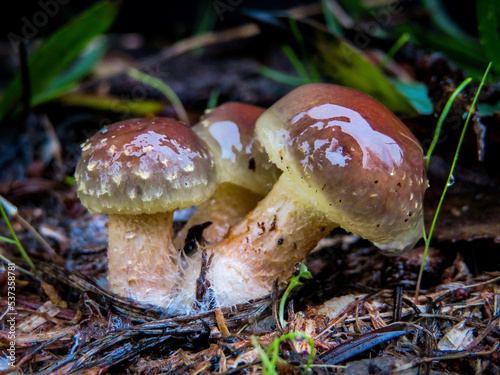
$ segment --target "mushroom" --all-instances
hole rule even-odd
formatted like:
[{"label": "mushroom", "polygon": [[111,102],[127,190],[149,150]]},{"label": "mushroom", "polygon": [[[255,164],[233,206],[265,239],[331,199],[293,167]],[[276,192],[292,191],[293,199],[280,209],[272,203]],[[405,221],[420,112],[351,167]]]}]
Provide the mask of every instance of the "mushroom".
[{"label": "mushroom", "polygon": [[75,175],[78,197],[91,213],[108,213],[108,281],[110,290],[121,296],[142,302],[166,307],[171,299],[172,288],[178,280],[178,252],[172,243],[174,209],[191,207],[209,198],[215,190],[215,166],[207,145],[191,128],[173,119],[165,118],[149,118],[145,119],[131,119],[113,124],[97,133],[82,145],[82,154],[76,168]]},{"label": "mushroom", "polygon": [[255,122],[265,109],[257,106],[234,102],[228,102],[206,112],[201,121],[193,127],[194,131],[207,142],[214,158],[217,172],[217,188],[212,197],[197,207],[193,215],[173,240],[177,248],[183,247],[188,230],[194,226],[208,221],[212,224],[203,231],[204,239],[210,243],[216,243],[222,239],[231,226],[239,222],[263,197],[271,188],[281,172],[269,159],[267,154],[255,134]]},{"label": "mushroom", "polygon": [[411,249],[422,236],[423,219],[422,208],[424,193],[427,187],[422,149],[418,141],[406,126],[383,105],[371,97],[353,89],[330,84],[316,83],[304,85],[293,90],[270,107],[257,121],[256,131],[271,159],[283,172],[267,196],[212,249],[213,257],[207,275],[212,295],[212,301],[219,305],[231,305],[262,296],[270,292],[276,279],[281,287],[289,280],[295,263],[303,260],[322,238],[337,226],[369,240],[385,254],[396,255]]}]

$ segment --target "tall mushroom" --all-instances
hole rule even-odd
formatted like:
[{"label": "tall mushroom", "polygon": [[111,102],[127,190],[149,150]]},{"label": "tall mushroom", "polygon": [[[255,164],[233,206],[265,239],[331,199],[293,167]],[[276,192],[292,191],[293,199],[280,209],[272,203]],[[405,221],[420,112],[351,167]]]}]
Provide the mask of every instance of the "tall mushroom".
[{"label": "tall mushroom", "polygon": [[143,302],[166,307],[171,299],[172,288],[178,280],[177,260],[179,255],[173,244],[173,213],[175,209],[199,204],[211,196],[215,188],[215,176],[214,163],[206,143],[196,135],[191,128],[173,119],[165,118],[149,118],[145,119],[132,119],[113,124],[97,133],[82,145],[82,154],[75,171],[78,197],[91,213],[108,213],[108,276],[109,288],[119,295]]},{"label": "tall mushroom", "polygon": [[421,147],[418,141],[404,124],[378,101],[356,90],[335,85],[318,83],[304,85],[292,91],[269,108],[257,121],[256,131],[271,159],[283,172],[271,191],[243,221],[232,228],[226,237],[213,248],[213,257],[207,277],[217,305],[228,305],[246,301],[269,293],[276,278],[281,286],[288,281],[295,263],[303,260],[322,238],[338,225],[370,241],[384,253],[396,255],[412,248],[422,235],[422,203],[427,184]]},{"label": "tall mushroom", "polygon": [[267,154],[255,134],[255,122],[266,109],[257,106],[234,102],[228,102],[206,112],[201,121],[194,126],[193,130],[206,141],[213,155],[217,172],[217,188],[212,197],[197,207],[196,211],[176,237],[174,242],[178,248],[182,247],[188,230],[195,225],[209,221],[213,223],[203,233],[206,240],[210,243],[215,243],[221,240],[230,228],[241,220],[263,197],[272,187],[281,172],[269,159]]}]

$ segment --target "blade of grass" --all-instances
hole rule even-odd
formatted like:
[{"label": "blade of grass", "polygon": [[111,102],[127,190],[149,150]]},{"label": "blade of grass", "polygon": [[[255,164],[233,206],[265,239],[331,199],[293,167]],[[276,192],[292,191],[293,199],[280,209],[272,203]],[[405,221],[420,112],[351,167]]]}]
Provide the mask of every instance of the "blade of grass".
[{"label": "blade of grass", "polygon": [[427,256],[430,245],[430,243],[444,198],[448,190],[459,155],[460,150],[473,112],[480,93],[492,65],[490,61],[482,78],[466,119],[461,134],[450,170],[448,177],[439,201],[428,235],[424,234],[425,246],[424,253],[417,281],[415,295],[415,302],[418,301],[420,286]]},{"label": "blade of grass", "polygon": [[18,208],[9,202],[4,198],[0,195],[0,203],[3,204],[8,214],[16,219],[26,230],[32,234],[35,238],[45,249],[53,260],[63,262],[62,258],[57,253],[43,237],[32,225],[19,214]]},{"label": "blade of grass", "polygon": [[387,53],[384,58],[378,66],[379,70],[384,70],[387,65],[397,52],[398,51],[411,39],[411,34],[404,32],[398,39],[390,49]]},{"label": "blade of grass", "polygon": [[330,7],[329,8],[328,0],[321,0],[321,2],[323,13],[325,20],[325,22],[329,31],[338,35],[343,35],[343,31],[341,26],[337,20],[334,13]]},{"label": "blade of grass", "polygon": [[283,45],[282,49],[290,61],[293,65],[297,72],[304,82],[305,83],[313,82],[311,77],[291,46],[287,45]]},{"label": "blade of grass", "polygon": [[428,51],[435,51],[444,54],[460,66],[466,69],[469,76],[475,78],[481,76],[484,66],[490,61],[485,54],[481,45],[477,42],[472,42],[451,37],[447,35],[440,34],[432,30],[413,23],[405,23],[397,26],[398,32],[409,32],[412,36],[412,41],[422,48]]},{"label": "blade of grass", "polygon": [[189,119],[187,114],[181,101],[177,95],[167,84],[160,80],[148,74],[142,72],[132,67],[128,72],[129,76],[143,83],[156,89],[162,93],[167,99],[171,103],[175,110],[179,119],[180,120],[189,125]]},{"label": "blade of grass", "polygon": [[219,88],[215,88],[211,91],[206,107],[208,109],[215,108],[217,105],[219,98],[220,94],[220,90]]},{"label": "blade of grass", "polygon": [[22,256],[28,264],[33,270],[37,270],[34,264],[31,260],[28,255],[18,238],[11,224],[6,212],[4,208],[4,205],[6,205],[6,202],[10,204],[7,200],[1,196],[0,197],[0,208],[1,214],[6,224],[8,229],[11,234],[13,240],[18,248],[18,249]]},{"label": "blade of grass", "polygon": [[297,77],[289,75],[273,69],[269,68],[265,66],[259,66],[257,70],[262,75],[270,79],[280,83],[287,84],[291,86],[299,86],[305,83],[302,78]]},{"label": "blade of grass", "polygon": [[256,336],[251,336],[251,341],[253,345],[256,349],[261,359],[263,364],[262,373],[264,375],[277,375],[277,373],[273,366],[272,366],[268,356],[264,350],[263,350],[261,345]]},{"label": "blade of grass", "polygon": [[0,241],[12,244],[17,244],[16,241],[10,238],[4,237],[5,236],[0,236]]},{"label": "blade of grass", "polygon": [[321,78],[318,70],[316,66],[312,61],[308,52],[304,38],[304,37],[300,31],[296,20],[292,18],[289,18],[289,25],[293,35],[299,47],[302,56],[305,61],[309,71],[311,78],[313,82],[321,82]]},{"label": "blade of grass", "polygon": [[472,80],[471,78],[467,78],[467,79],[463,81],[451,95],[442,111],[437,123],[432,142],[427,152],[426,159],[426,169],[428,169],[431,156],[439,138],[443,123],[448,114],[451,107],[455,99],[458,95]]},{"label": "blade of grass", "polygon": [[251,339],[253,345],[256,349],[262,361],[263,365],[262,371],[263,375],[277,375],[276,364],[279,358],[279,352],[280,344],[284,341],[290,339],[296,340],[303,339],[307,341],[310,347],[310,351],[306,365],[303,374],[306,375],[312,364],[316,352],[314,341],[307,335],[301,332],[291,332],[274,339],[272,343],[268,346],[267,352],[264,351],[261,344],[256,336],[252,336]]},{"label": "blade of grass", "polygon": [[279,307],[279,314],[280,326],[283,327],[285,326],[284,313],[286,301],[291,291],[297,286],[302,285],[301,278],[308,279],[312,279],[312,274],[308,270],[306,266],[302,263],[300,263],[300,267],[297,274],[293,276],[284,293],[281,299]]},{"label": "blade of grass", "polygon": [[267,354],[268,356],[272,354],[272,357],[270,363],[273,370],[279,357],[279,347],[282,342],[288,339],[295,339],[293,340],[301,339],[305,339],[308,343],[310,347],[310,351],[306,366],[304,370],[304,375],[306,375],[311,365],[315,355],[315,345],[313,340],[302,332],[291,332],[275,339],[269,347]]}]

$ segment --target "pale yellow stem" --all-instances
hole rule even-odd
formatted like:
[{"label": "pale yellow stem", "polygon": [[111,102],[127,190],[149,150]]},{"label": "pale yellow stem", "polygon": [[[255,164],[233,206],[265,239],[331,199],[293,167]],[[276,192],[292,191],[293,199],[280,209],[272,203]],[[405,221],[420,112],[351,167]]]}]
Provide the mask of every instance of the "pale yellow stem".
[{"label": "pale yellow stem", "polygon": [[172,288],[179,278],[177,268],[178,252],[172,243],[173,229],[173,213],[158,213],[156,214],[128,215],[109,215],[108,222],[108,280],[110,290],[122,296],[145,303],[167,307],[172,297]]}]

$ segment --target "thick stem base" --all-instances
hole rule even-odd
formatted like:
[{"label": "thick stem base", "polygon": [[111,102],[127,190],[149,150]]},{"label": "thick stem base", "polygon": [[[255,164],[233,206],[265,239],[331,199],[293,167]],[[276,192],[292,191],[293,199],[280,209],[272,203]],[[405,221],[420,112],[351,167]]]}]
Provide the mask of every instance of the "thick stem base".
[{"label": "thick stem base", "polygon": [[242,302],[268,294],[277,280],[280,287],[284,286],[291,277],[296,263],[304,260],[322,238],[326,236],[337,225],[310,204],[305,204],[288,179],[281,178],[266,197],[246,216],[245,220],[233,227],[225,238],[213,248],[214,257],[208,275],[217,305],[229,305]]},{"label": "thick stem base", "polygon": [[177,262],[179,255],[172,242],[173,230],[173,213],[157,213],[159,214],[127,215],[109,215],[108,222],[108,280],[110,290],[121,296],[130,298],[145,303],[166,307],[171,299],[172,288],[178,280]]}]

